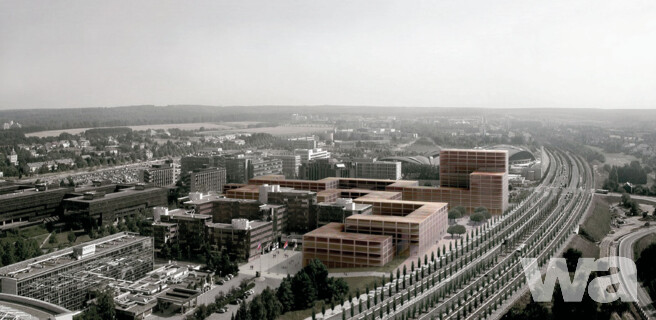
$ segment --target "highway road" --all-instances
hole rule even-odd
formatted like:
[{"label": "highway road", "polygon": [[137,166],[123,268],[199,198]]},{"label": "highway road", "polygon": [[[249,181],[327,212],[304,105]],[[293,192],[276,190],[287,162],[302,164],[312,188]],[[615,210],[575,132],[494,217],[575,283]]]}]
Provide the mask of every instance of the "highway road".
[{"label": "highway road", "polygon": [[[645,236],[652,233],[656,233],[656,227],[650,227],[632,233],[620,239],[618,253],[620,256],[628,258],[633,261],[634,258],[633,247],[636,241]],[[656,311],[650,296],[642,286],[639,286],[637,293],[637,303],[641,310],[648,319],[656,319]],[[620,263],[620,269],[625,268],[629,267]],[[628,282],[624,279],[622,279],[623,284]]]}]

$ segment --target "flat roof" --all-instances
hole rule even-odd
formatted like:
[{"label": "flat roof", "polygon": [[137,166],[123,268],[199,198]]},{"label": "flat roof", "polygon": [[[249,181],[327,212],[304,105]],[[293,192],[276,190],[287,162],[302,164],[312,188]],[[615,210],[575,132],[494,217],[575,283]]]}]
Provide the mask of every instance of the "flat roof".
[{"label": "flat roof", "polygon": [[344,240],[363,241],[370,241],[383,242],[389,240],[391,240],[392,236],[379,235],[359,233],[344,232],[344,224],[332,222],[325,225],[307,233],[303,236],[325,237],[330,238],[336,238]]},{"label": "flat roof", "polygon": [[133,187],[129,188],[126,188],[116,192],[108,193],[101,197],[92,199],[84,199],[84,196],[81,196],[65,199],[62,201],[80,202],[87,203],[100,202],[104,200],[109,199],[121,198],[127,196],[133,195],[138,193],[157,190],[161,189],[163,188],[151,187],[147,187],[142,190],[137,190]]},{"label": "flat roof", "polygon": [[36,195],[42,193],[54,193],[55,191],[60,192],[68,192],[73,189],[65,188],[56,188],[50,189],[43,191],[37,191],[36,188],[30,188],[26,189],[17,189],[16,192],[8,193],[4,194],[0,194],[0,200],[5,199],[21,197],[26,196],[31,196]]},{"label": "flat roof", "polygon": [[209,194],[208,195],[204,195],[201,199],[185,201],[184,204],[193,204],[197,205],[200,204],[204,204],[212,201],[221,199],[223,196],[219,194]]},{"label": "flat roof", "polygon": [[452,148],[450,149],[442,149],[441,148],[440,153],[445,152],[460,152],[479,153],[508,153],[508,151],[507,150],[489,149],[462,149]]},{"label": "flat roof", "polygon": [[391,204],[412,205],[417,207],[411,212],[404,216],[382,215],[353,215],[346,218],[346,220],[366,220],[375,221],[402,222],[421,223],[429,217],[449,205],[447,203],[437,202],[428,202],[412,201],[398,200],[376,199],[363,199],[359,198],[354,200],[355,201],[372,204],[375,207],[384,204]]},{"label": "flat roof", "polygon": [[164,216],[169,216],[177,218],[184,218],[189,220],[194,219],[210,219],[213,217],[210,215],[198,214],[194,214],[190,213],[183,209],[173,209],[175,210],[170,210],[167,215],[161,215]]},{"label": "flat roof", "polygon": [[[122,232],[112,235],[94,240],[78,245],[60,250],[0,268],[0,277],[9,277],[17,279],[22,279],[45,273],[56,268],[81,261],[92,260],[96,258],[99,253],[115,250],[145,239],[149,239],[149,237],[140,236],[134,233]],[[73,257],[74,249],[86,247],[91,245],[95,245],[95,252],[77,259]]]},{"label": "flat roof", "polygon": [[355,207],[354,209],[346,208],[347,204],[339,204],[336,202],[321,202],[316,205],[320,206],[341,207],[348,211],[360,211],[371,207],[373,206],[369,204],[353,203]]},{"label": "flat roof", "polygon": [[[229,229],[234,229],[236,228],[233,228],[231,223],[208,223],[205,225],[212,228]],[[250,221],[251,229],[255,229],[264,226],[268,224],[272,224],[274,222],[270,221],[252,220]],[[244,229],[235,229],[237,230],[242,230]]]}]

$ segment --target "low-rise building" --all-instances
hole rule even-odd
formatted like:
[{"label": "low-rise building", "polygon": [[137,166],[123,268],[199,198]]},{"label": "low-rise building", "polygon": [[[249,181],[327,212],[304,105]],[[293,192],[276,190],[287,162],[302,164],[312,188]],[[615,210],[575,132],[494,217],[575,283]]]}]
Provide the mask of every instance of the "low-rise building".
[{"label": "low-rise building", "polygon": [[233,219],[230,224],[224,223],[208,223],[206,227],[207,229],[207,242],[213,250],[222,251],[226,252],[231,256],[241,261],[247,261],[259,255],[263,247],[271,245],[275,240],[272,221],[250,221],[246,219]]},{"label": "low-rise building", "polygon": [[91,218],[96,221],[98,225],[102,225],[111,224],[125,217],[134,215],[141,210],[157,206],[167,206],[168,190],[164,188],[150,187],[142,184],[127,188],[123,188],[116,192],[108,193],[100,191],[85,192],[82,196],[78,196],[62,200],[63,214],[70,220]]},{"label": "low-rise building", "polygon": [[2,292],[40,300],[58,305],[71,310],[78,310],[82,309],[87,299],[89,291],[95,289],[108,278],[120,280],[134,281],[141,278],[153,269],[153,247],[152,238],[129,233],[120,233],[98,239],[73,247],[60,250],[34,258],[0,268],[0,278],[2,285]]}]

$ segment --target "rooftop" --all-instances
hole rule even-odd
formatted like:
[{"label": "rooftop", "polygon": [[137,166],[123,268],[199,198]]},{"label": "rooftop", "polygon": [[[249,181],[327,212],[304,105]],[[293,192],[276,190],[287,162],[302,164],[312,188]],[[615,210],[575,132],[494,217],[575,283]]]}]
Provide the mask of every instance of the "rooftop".
[{"label": "rooftop", "polygon": [[[0,277],[7,277],[21,279],[35,276],[66,265],[88,260],[94,260],[99,253],[115,250],[148,238],[133,233],[125,232],[119,233],[60,250],[0,268]],[[75,249],[82,250],[80,249],[95,245],[95,252],[82,256],[78,259],[73,256]]]},{"label": "rooftop", "polygon": [[332,222],[325,225],[305,234],[304,237],[308,236],[336,238],[344,240],[363,241],[371,241],[382,242],[388,240],[392,238],[392,236],[377,235],[371,234],[356,233],[348,232],[344,232],[344,224]]},{"label": "rooftop", "polygon": [[80,202],[87,203],[101,202],[108,199],[113,199],[120,198],[133,195],[139,193],[157,190],[162,189],[155,187],[146,187],[142,190],[138,190],[133,187],[127,188],[119,191],[110,193],[106,193],[104,196],[92,199],[85,199],[84,196],[80,196],[67,199],[64,199],[64,201]]}]

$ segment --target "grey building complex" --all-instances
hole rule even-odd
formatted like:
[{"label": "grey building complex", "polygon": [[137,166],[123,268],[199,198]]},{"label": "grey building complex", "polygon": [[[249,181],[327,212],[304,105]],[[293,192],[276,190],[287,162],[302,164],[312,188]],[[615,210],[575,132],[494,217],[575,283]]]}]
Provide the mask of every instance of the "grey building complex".
[{"label": "grey building complex", "polygon": [[238,158],[225,159],[225,167],[227,171],[227,183],[245,183],[252,178],[266,175],[277,174],[282,174],[283,170],[283,162],[281,159],[265,158],[251,158],[242,157]]},{"label": "grey building complex", "polygon": [[106,193],[102,191],[86,192],[82,195],[62,200],[64,217],[68,219],[85,219],[90,218],[96,221],[97,225],[103,225],[112,223],[122,218],[136,214],[139,210],[151,207],[160,206],[164,206],[168,204],[167,198],[168,192],[166,188],[148,187],[141,185],[122,189],[116,192]]},{"label": "grey building complex", "polygon": [[376,161],[374,162],[355,162],[355,178],[378,179],[397,180],[401,180],[402,174],[402,166],[401,162]]},{"label": "grey building complex", "polygon": [[282,172],[286,178],[291,179],[295,179],[299,177],[299,169],[302,164],[300,155],[279,155],[274,157],[281,160],[283,165]]},{"label": "grey building complex", "polygon": [[201,192],[206,193],[212,191],[218,192],[222,192],[224,186],[226,182],[226,169],[220,167],[216,168],[212,168],[198,169],[193,170],[190,174],[190,192]]},{"label": "grey building complex", "polygon": [[72,191],[72,188],[62,188],[48,189],[45,185],[33,186],[8,185],[0,188],[0,229],[9,229],[22,227],[42,222],[59,214],[61,202],[67,193]]},{"label": "grey building complex", "polygon": [[162,164],[157,164],[153,165],[149,168],[145,169],[140,172],[140,177],[142,182],[155,186],[160,187],[169,186],[175,184],[175,169],[171,163],[166,163]]},{"label": "grey building complex", "polygon": [[101,282],[111,279],[134,281],[143,277],[149,272],[153,270],[153,247],[152,238],[129,233],[119,233],[70,248],[64,249],[38,257],[0,268],[0,277],[2,285],[2,293],[14,294],[25,297],[32,298],[55,304],[71,310],[78,310],[82,309],[90,291],[98,287]]}]

